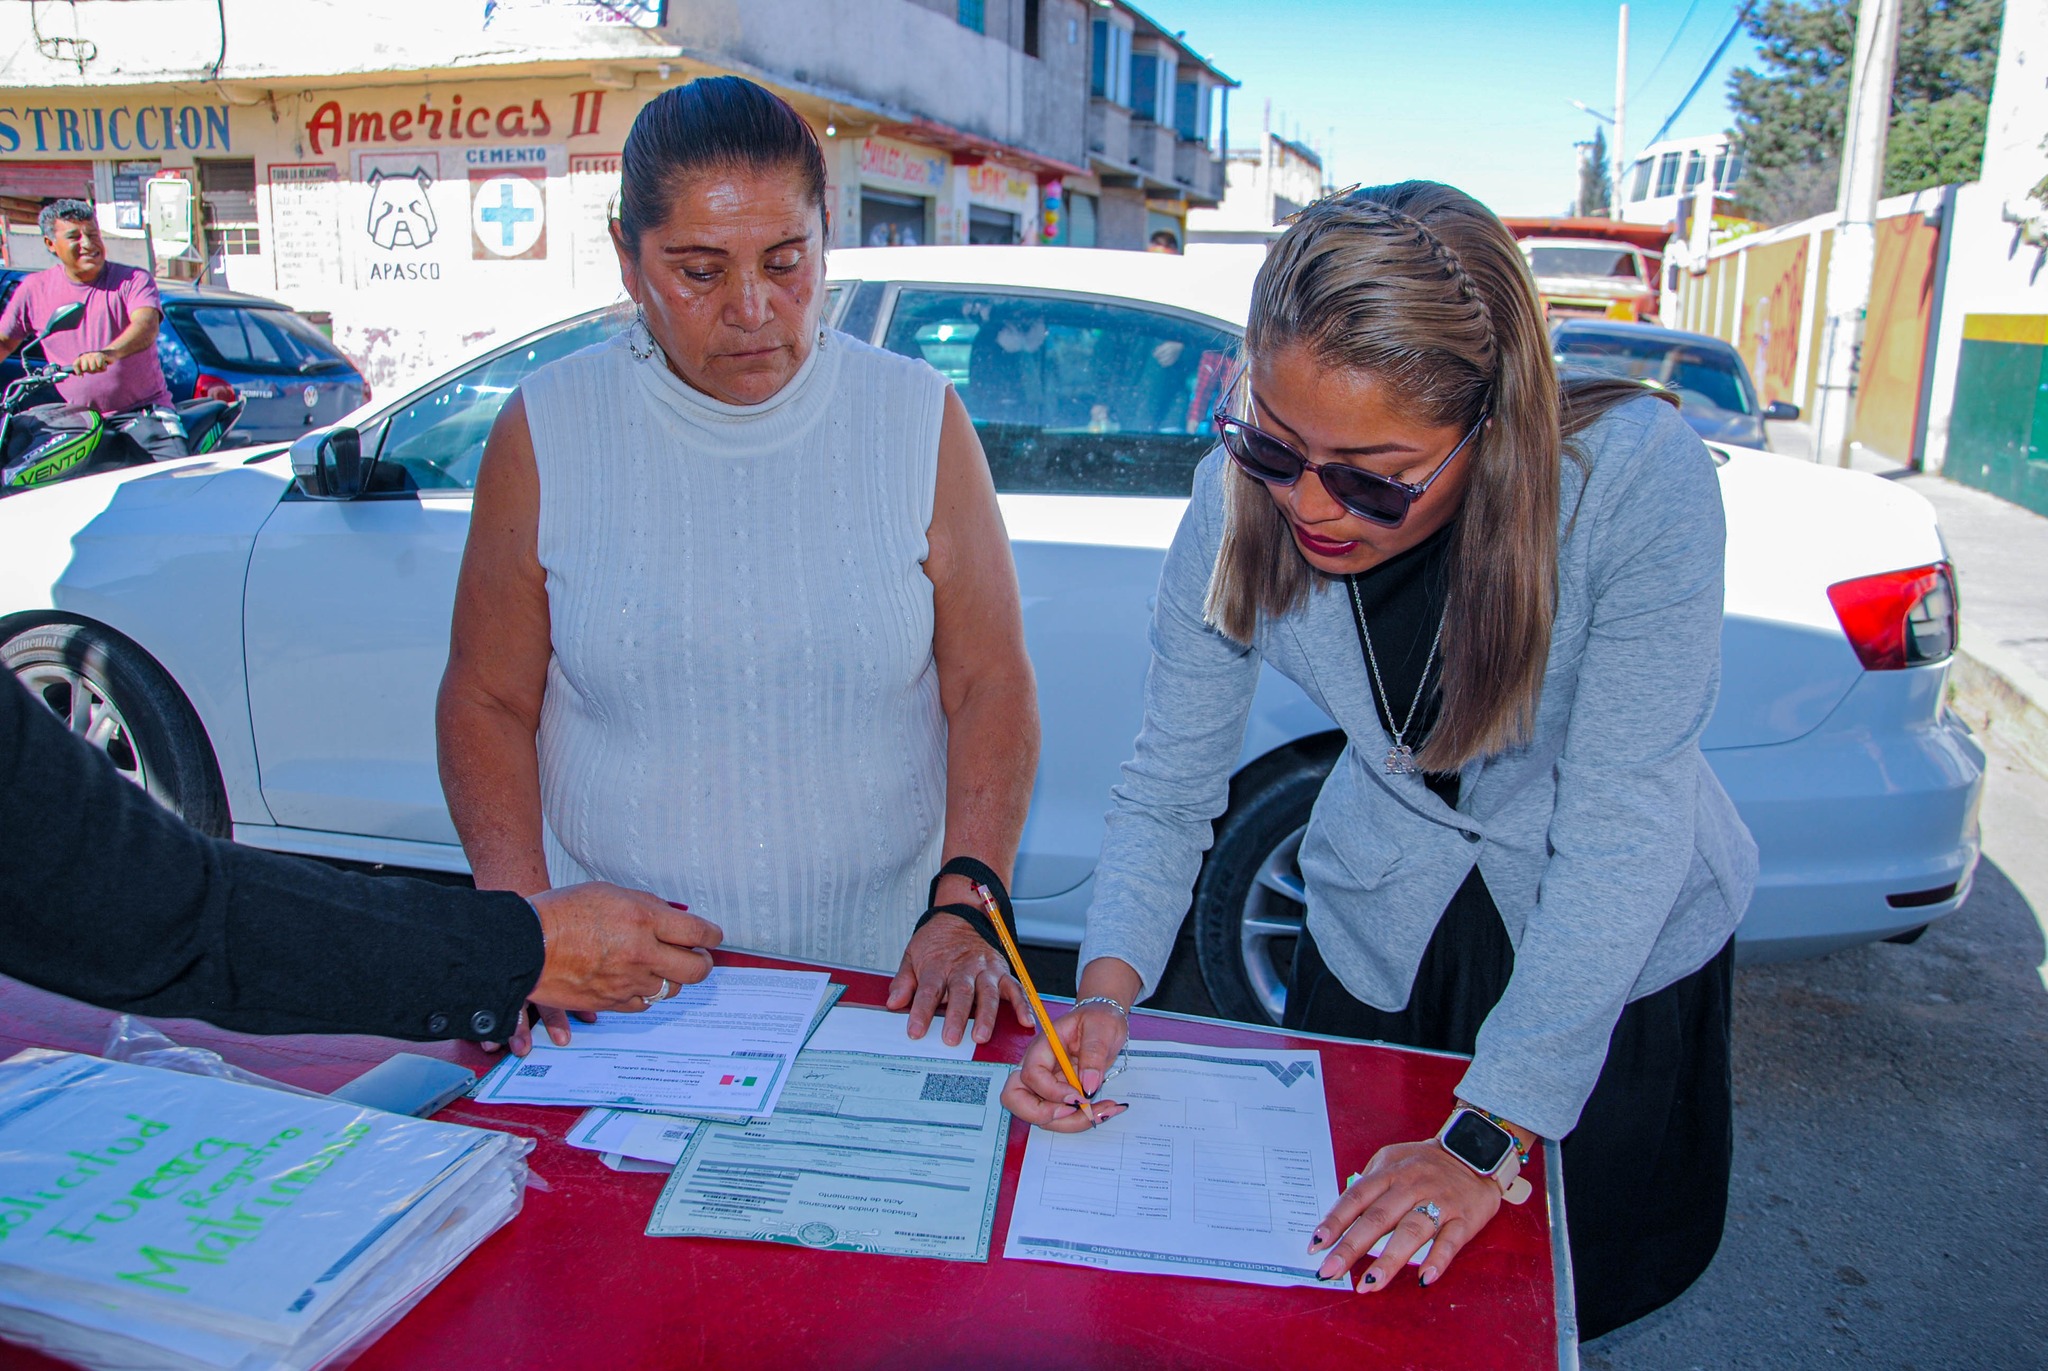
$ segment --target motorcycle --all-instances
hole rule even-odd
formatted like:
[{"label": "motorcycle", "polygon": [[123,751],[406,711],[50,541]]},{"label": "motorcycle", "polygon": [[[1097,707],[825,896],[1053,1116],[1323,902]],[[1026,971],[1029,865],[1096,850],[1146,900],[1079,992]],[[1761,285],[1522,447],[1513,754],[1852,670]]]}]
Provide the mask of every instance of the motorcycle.
[{"label": "motorcycle", "polygon": [[72,368],[48,362],[36,368],[26,365],[28,350],[41,347],[50,336],[77,327],[83,316],[83,306],[68,304],[55,311],[45,329],[22,349],[25,375],[0,394],[0,497],[44,486],[69,477],[210,452],[220,448],[245,408],[240,396],[228,401],[205,399],[183,402],[172,412],[153,410],[110,416],[36,403],[46,389],[76,373]]}]

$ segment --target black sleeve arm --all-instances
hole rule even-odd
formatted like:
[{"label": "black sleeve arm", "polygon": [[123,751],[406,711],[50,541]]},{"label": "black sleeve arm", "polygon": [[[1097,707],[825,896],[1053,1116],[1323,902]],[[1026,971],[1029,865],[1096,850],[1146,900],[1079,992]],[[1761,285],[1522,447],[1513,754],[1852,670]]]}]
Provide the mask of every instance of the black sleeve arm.
[{"label": "black sleeve arm", "polygon": [[10,675],[0,686],[0,972],[95,1005],[147,1015],[200,1018],[233,1030],[257,1033],[348,1032],[411,1038],[503,1039],[543,969],[544,947],[537,915],[518,895],[441,886],[414,879],[363,876],[206,837],[168,813],[33,699]]}]

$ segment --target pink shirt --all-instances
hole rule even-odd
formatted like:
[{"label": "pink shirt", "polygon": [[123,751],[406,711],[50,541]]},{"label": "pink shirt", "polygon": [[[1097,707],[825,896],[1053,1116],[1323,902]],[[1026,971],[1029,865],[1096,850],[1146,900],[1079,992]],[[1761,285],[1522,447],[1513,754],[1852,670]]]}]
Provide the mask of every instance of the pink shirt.
[{"label": "pink shirt", "polygon": [[[150,272],[106,261],[97,279],[87,285],[74,281],[60,264],[23,278],[0,314],[0,336],[26,344],[60,306],[76,301],[86,308],[79,327],[50,337],[43,347],[51,361],[68,365],[87,352],[104,349],[130,324],[134,310],[145,308],[163,311],[157,285]],[[75,376],[58,384],[58,392],[73,410],[93,409],[108,415],[172,402],[154,345],[115,361],[102,373]]]}]

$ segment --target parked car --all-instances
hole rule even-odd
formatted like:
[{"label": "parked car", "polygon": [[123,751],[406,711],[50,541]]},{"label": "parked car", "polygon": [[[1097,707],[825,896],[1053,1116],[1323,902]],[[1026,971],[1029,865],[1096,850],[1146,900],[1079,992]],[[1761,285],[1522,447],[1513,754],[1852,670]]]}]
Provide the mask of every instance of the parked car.
[{"label": "parked car", "polygon": [[1651,382],[1675,393],[1681,401],[1681,414],[1703,439],[1769,450],[1766,422],[1798,420],[1800,407],[1781,401],[1759,404],[1758,391],[1738,349],[1713,336],[1648,325],[1613,322],[1564,321],[1551,329],[1555,359],[1562,370],[1619,376]]},{"label": "parked car", "polygon": [[[186,283],[159,282],[166,317],[157,342],[158,357],[174,401],[244,398],[244,414],[229,438],[237,445],[290,440],[311,428],[331,425],[370,399],[370,388],[354,365],[315,325],[279,301],[219,288]],[[26,271],[0,268],[0,309]],[[22,372],[18,354],[0,364],[0,386],[19,378]]]},{"label": "parked car", "polygon": [[[279,850],[458,872],[465,867],[435,770],[434,705],[478,462],[491,420],[521,378],[540,364],[611,335],[621,316],[594,311],[502,346],[401,397],[354,413],[338,440],[301,440],[298,470],[284,449],[88,478],[10,501],[0,512],[0,658],[162,800],[212,829]],[[1090,896],[1109,793],[1139,727],[1151,599],[1197,463],[1212,445],[1209,412],[1232,373],[1257,254],[1188,257],[1036,248],[897,248],[832,253],[831,315],[842,330],[931,363],[953,380],[982,434],[1015,550],[1045,729],[1041,766],[1014,884],[1023,936],[1039,945],[1076,945]],[[1763,877],[1740,938],[1748,959],[1798,956],[1907,933],[1954,909],[1969,893],[1984,756],[1943,702],[1956,608],[1932,507],[1892,482],[1745,449],[1715,447],[1730,528],[1724,687],[1703,746],[1762,847]],[[1316,791],[1345,740],[1296,686],[1268,671],[1258,687],[1227,809],[1194,898],[1195,939],[1205,981],[1224,1014],[1277,1018],[1304,909],[1295,855]],[[352,432],[370,471],[312,459],[322,445],[344,457]]]}]

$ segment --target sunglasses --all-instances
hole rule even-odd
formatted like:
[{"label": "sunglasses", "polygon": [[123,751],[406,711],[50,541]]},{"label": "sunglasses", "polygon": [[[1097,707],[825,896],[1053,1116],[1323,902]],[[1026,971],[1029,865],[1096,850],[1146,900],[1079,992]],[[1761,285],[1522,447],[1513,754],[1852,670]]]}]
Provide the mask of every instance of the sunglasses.
[{"label": "sunglasses", "polygon": [[1314,472],[1330,496],[1351,514],[1384,527],[1399,527],[1415,501],[1422,497],[1477,434],[1487,418],[1484,414],[1426,479],[1416,485],[1339,463],[1315,463],[1290,444],[1219,408],[1213,417],[1221,441],[1228,455],[1245,473],[1270,486],[1286,488],[1297,484],[1304,472]]}]

